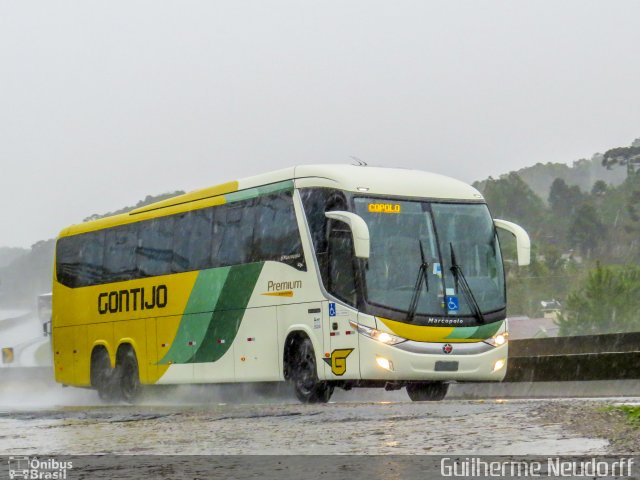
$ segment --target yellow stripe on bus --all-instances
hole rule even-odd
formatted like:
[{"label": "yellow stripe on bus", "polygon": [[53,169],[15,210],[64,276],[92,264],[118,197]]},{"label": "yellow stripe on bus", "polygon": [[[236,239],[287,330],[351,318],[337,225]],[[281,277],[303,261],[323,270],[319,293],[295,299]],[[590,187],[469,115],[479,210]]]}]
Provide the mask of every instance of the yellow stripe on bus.
[{"label": "yellow stripe on bus", "polygon": [[454,331],[456,327],[440,327],[412,325],[407,323],[395,321],[380,317],[376,317],[394,334],[409,340],[424,342],[468,343],[473,343],[478,341],[478,339],[462,338],[448,338]]}]

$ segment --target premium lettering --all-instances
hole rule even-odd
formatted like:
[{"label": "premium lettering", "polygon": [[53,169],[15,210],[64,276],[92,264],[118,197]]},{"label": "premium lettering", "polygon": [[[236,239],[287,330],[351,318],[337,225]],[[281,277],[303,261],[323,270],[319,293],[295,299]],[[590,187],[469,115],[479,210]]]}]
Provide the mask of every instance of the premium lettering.
[{"label": "premium lettering", "polygon": [[151,310],[157,308],[162,308],[166,307],[168,300],[168,290],[166,285],[152,286],[151,292],[147,288],[146,293],[144,287],[120,290],[108,292],[103,292],[98,295],[98,312],[102,315],[108,313],[119,313],[133,311]]},{"label": "premium lettering", "polygon": [[293,281],[286,281],[280,282],[268,281],[267,288],[269,292],[275,292],[279,291],[297,289],[302,288],[302,281],[298,280]]}]

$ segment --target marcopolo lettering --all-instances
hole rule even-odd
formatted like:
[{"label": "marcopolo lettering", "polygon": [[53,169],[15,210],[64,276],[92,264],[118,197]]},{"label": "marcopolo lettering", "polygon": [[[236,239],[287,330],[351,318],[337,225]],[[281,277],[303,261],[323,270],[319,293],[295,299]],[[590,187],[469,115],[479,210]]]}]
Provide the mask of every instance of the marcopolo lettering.
[{"label": "marcopolo lettering", "polygon": [[107,292],[103,292],[98,295],[98,308],[99,314],[128,312],[130,311],[147,310],[166,307],[168,299],[168,290],[166,285],[153,286],[150,292],[143,287]]}]

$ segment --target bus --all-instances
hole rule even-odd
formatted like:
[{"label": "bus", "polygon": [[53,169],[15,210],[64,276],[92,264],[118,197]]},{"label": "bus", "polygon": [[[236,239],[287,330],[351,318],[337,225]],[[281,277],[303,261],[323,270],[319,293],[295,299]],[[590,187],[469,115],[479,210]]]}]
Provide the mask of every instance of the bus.
[{"label": "bus", "polygon": [[515,235],[518,264],[529,264],[530,244],[526,231],[511,222],[493,219],[480,192],[459,180],[421,171],[352,165],[303,165],[193,191],[121,214],[68,227],[57,238],[54,267],[52,313],[52,337],[56,381],[65,385],[96,388],[101,398],[133,402],[146,385],[248,382],[286,382],[302,403],[328,402],[335,388],[380,387],[390,390],[405,388],[412,401],[444,399],[450,382],[502,381],[506,372],[508,342],[505,277],[497,227]]}]

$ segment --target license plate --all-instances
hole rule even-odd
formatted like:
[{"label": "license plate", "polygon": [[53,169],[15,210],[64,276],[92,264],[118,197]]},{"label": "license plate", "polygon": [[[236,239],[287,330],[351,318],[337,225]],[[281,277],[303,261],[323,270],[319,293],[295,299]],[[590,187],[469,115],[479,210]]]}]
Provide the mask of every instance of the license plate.
[{"label": "license plate", "polygon": [[456,361],[436,361],[435,366],[435,371],[444,371],[448,372],[457,371],[460,364]]}]

